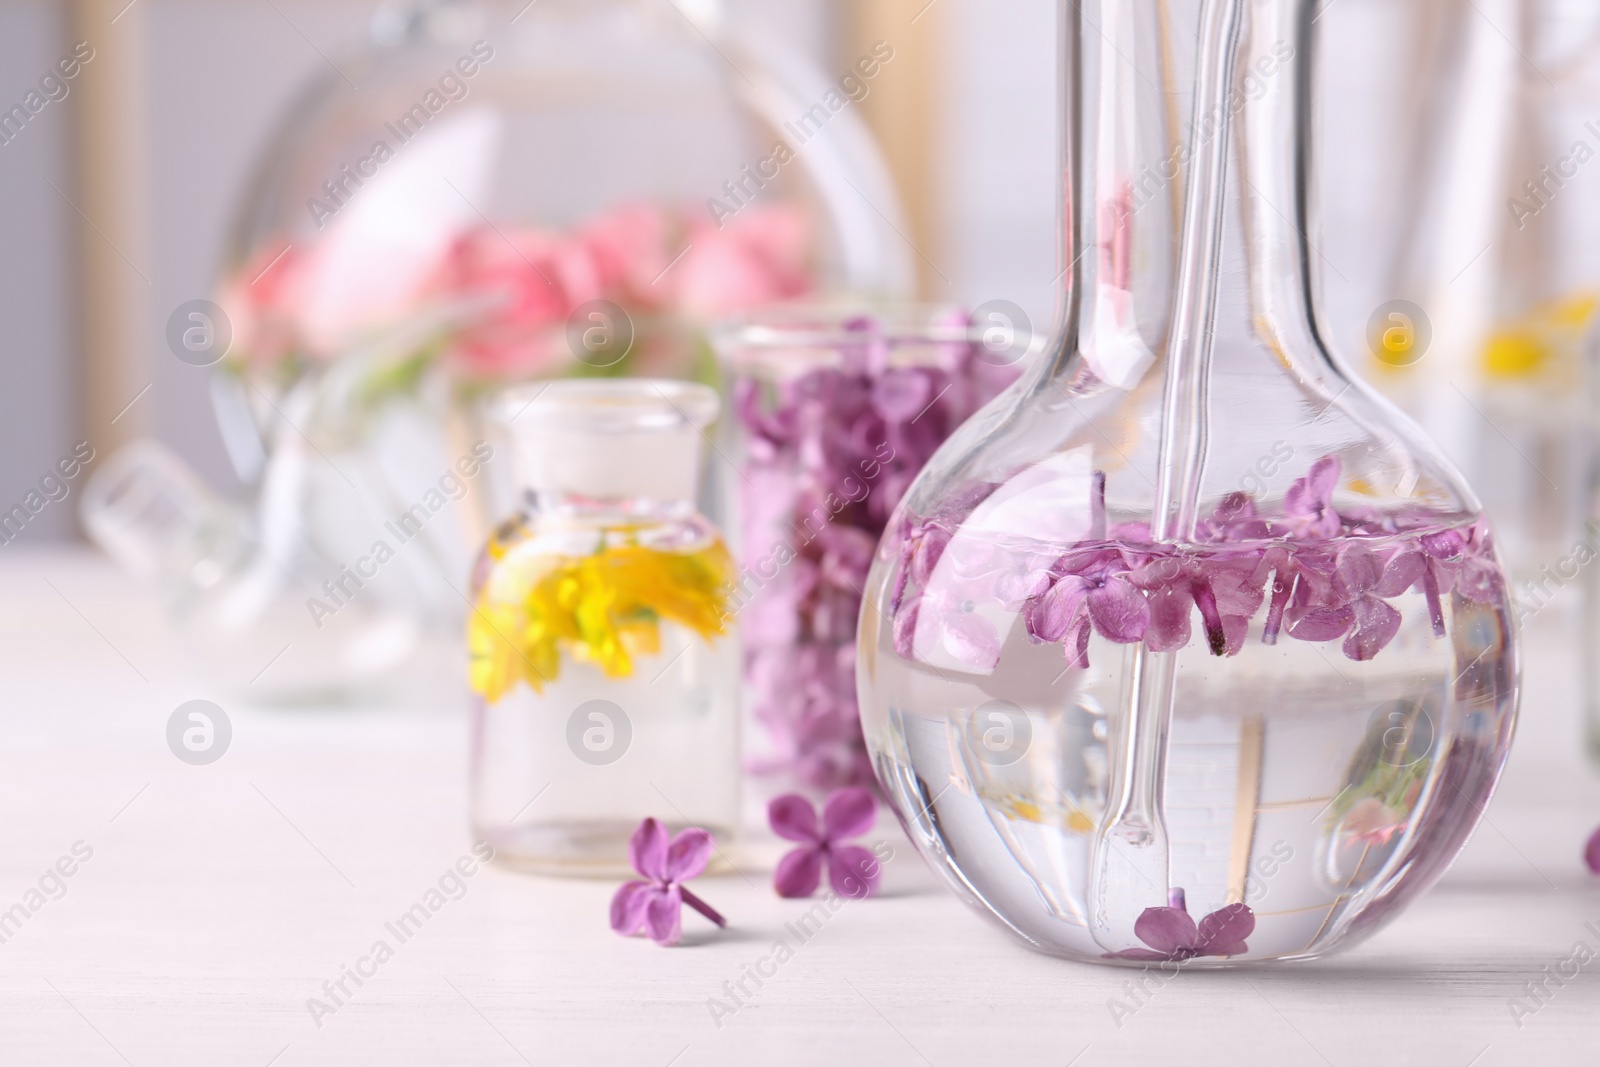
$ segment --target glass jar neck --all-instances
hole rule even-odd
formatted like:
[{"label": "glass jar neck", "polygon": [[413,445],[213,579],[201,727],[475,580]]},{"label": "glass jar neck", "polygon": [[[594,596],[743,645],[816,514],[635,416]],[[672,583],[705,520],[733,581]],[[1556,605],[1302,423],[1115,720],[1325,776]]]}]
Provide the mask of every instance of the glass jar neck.
[{"label": "glass jar neck", "polygon": [[[1179,346],[1208,350],[1218,318],[1238,319],[1303,383],[1323,382],[1336,375],[1317,328],[1313,292],[1313,209],[1310,174],[1313,6],[1305,0],[1208,0],[1199,26],[1179,25],[1169,0],[1071,0],[1061,5],[1064,181],[1063,271],[1059,283],[1065,342],[1045,372],[1084,384],[1086,375],[1116,389],[1131,390],[1152,370],[1166,367]],[[1203,282],[1221,271],[1224,222],[1243,236],[1242,261],[1249,285],[1207,294]]]},{"label": "glass jar neck", "polygon": [[606,506],[686,502],[696,499],[706,430],[716,419],[720,406],[716,393],[706,386],[684,382],[641,379],[571,379],[510,388],[498,400],[503,426],[510,439],[519,491],[550,502],[567,501]]},{"label": "glass jar neck", "polygon": [[537,496],[545,504],[616,506],[631,502],[664,506],[696,499],[701,465],[700,437],[692,426],[605,433],[569,426],[534,426],[513,433],[514,471],[520,491]]},{"label": "glass jar neck", "polygon": [[685,21],[702,33],[715,35],[723,24],[723,0],[533,0],[408,0],[393,0],[377,9],[370,22],[367,35],[373,44],[381,47],[466,42],[509,26],[513,30],[540,17],[595,17],[599,8],[650,10],[655,17],[677,24]]}]

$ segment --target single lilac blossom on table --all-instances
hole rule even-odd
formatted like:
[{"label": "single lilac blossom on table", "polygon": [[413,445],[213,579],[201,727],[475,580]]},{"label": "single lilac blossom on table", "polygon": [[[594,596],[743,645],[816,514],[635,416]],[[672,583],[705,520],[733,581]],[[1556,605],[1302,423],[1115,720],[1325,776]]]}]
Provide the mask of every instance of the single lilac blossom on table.
[{"label": "single lilac blossom on table", "polygon": [[1246,939],[1255,929],[1255,917],[1251,908],[1243,903],[1231,904],[1206,915],[1197,924],[1187,911],[1185,894],[1181,887],[1169,892],[1169,906],[1147,908],[1135,922],[1134,933],[1150,948],[1144,949],[1129,949],[1107,954],[1107,958],[1149,961],[1184,961],[1203,956],[1238,956],[1248,952]]},{"label": "single lilac blossom on table", "polygon": [[609,910],[612,930],[627,937],[643,932],[661,945],[676,945],[681,937],[681,908],[685,903],[719,927],[726,927],[726,920],[682,884],[704,871],[714,846],[711,834],[700,828],[687,828],[670,838],[664,824],[653,818],[644,819],[629,842],[630,865],[646,880],[628,882],[615,893]]},{"label": "single lilac blossom on table", "polygon": [[859,786],[836,790],[825,803],[820,823],[811,801],[795,793],[776,798],[769,803],[769,822],[774,832],[785,839],[803,843],[781,859],[774,874],[774,886],[780,897],[809,897],[819,887],[824,866],[833,890],[842,897],[863,898],[875,891],[881,877],[881,867],[871,851],[861,846],[844,843],[848,839],[869,831],[876,818],[876,802],[871,792]]}]

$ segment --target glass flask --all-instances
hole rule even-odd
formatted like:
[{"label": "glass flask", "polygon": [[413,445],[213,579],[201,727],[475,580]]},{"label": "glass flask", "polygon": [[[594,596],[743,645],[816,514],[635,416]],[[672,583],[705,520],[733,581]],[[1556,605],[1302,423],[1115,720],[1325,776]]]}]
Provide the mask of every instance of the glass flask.
[{"label": "glass flask", "polygon": [[900,210],[879,153],[853,106],[894,63],[891,45],[825,74],[776,45],[731,30],[717,0],[403,0],[381,8],[365,49],[334,58],[286,112],[239,207],[219,297],[233,340],[217,382],[217,404],[230,454],[246,483],[253,483],[282,428],[271,406],[298,380],[386,337],[401,350],[366,367],[362,387],[373,403],[414,395],[440,376],[465,422],[487,388],[510,381],[563,376],[708,376],[714,369],[703,327],[716,316],[810,292],[848,290],[894,296],[910,286],[909,249],[898,236]]},{"label": "glass flask", "polygon": [[1501,27],[1467,12],[1459,13],[1452,58],[1416,144],[1417,206],[1398,252],[1393,294],[1410,305],[1372,337],[1372,380],[1423,423],[1481,491],[1525,610],[1536,614],[1576,575],[1571,558],[1586,519],[1593,415],[1592,353],[1600,303],[1600,214],[1600,123],[1590,111],[1600,89],[1600,7],[1575,0],[1522,0]]},{"label": "glass flask", "polygon": [[729,601],[734,564],[718,530],[694,509],[705,433],[721,407],[713,389],[692,383],[635,379],[554,383],[508,389],[496,403],[512,443],[524,508],[493,533],[476,567],[468,632],[472,702],[471,784],[473,829],[510,863],[549,873],[601,876],[628,871],[628,840],[646,816],[674,827],[701,826],[726,844],[739,822],[738,646]]},{"label": "glass flask", "polygon": [[874,782],[861,735],[855,688],[856,625],[871,555],[896,505],[921,467],[952,431],[1013,381],[1037,340],[1019,307],[995,304],[973,314],[954,306],[835,304],[789,306],[742,315],[713,331],[732,398],[728,454],[738,472],[725,478],[727,496],[738,501],[736,556],[741,563],[733,598],[742,625],[744,706],[754,728],[746,731],[747,763],[779,792],[796,783],[822,790]]},{"label": "glass flask", "polygon": [[897,510],[869,575],[857,657],[864,734],[879,778],[917,847],[960,896],[1038,950],[1075,959],[1141,965],[1157,959],[1207,967],[1315,957],[1368,936],[1442,874],[1477,823],[1506,759],[1517,702],[1517,665],[1503,573],[1474,495],[1416,427],[1345,370],[1325,344],[1314,303],[1317,230],[1308,180],[1315,5],[1304,0],[1207,0],[1199,7],[1152,0],[1088,0],[1063,5],[1068,246],[1063,335],[1051,354],[938,450]]},{"label": "glass flask", "polygon": [[[415,610],[434,566],[427,527],[448,525],[452,516],[435,517],[423,503],[385,528],[374,522],[370,533],[342,556],[311,540],[302,519],[307,469],[317,461],[304,449],[279,453],[265,479],[267,488],[255,509],[243,509],[215,495],[172,453],[151,441],[123,448],[95,472],[85,490],[80,512],[89,535],[111,558],[161,591],[191,666],[202,679],[232,697],[276,704],[316,705],[403,701],[420,705],[450,698],[463,658],[436,613],[431,619]],[[448,477],[456,487],[474,477],[493,450],[482,442]]]}]

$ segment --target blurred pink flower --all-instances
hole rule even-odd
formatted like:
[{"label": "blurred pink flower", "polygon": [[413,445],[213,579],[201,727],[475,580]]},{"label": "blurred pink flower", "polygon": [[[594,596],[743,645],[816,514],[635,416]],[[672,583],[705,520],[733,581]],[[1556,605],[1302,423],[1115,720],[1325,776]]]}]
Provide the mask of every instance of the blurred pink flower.
[{"label": "blurred pink flower", "polygon": [[811,286],[808,262],[811,227],[804,209],[793,205],[752,205],[718,228],[708,221],[692,222],[686,240],[688,251],[658,284],[671,285],[679,312],[693,319],[708,320],[736,311],[803,296]]},{"label": "blurred pink flower", "polygon": [[293,298],[301,256],[291,246],[281,241],[273,241],[262,246],[221,289],[216,300],[228,318],[232,331],[231,353],[255,364],[270,365],[292,355],[299,343],[299,327],[295,318]]},{"label": "blurred pink flower", "polygon": [[600,287],[608,298],[626,306],[658,308],[668,296],[667,291],[655,285],[671,262],[670,231],[674,228],[665,212],[650,204],[625,205],[597,218],[580,228],[575,237],[587,250],[598,272]]},{"label": "blurred pink flower", "polygon": [[1342,830],[1354,839],[1378,845],[1386,844],[1394,834],[1404,829],[1407,823],[1407,812],[1389,807],[1380,798],[1368,796],[1358,801],[1346,814],[1342,822]]},{"label": "blurred pink flower", "polygon": [[647,317],[681,317],[702,322],[723,314],[800,295],[809,290],[810,226],[804,211],[792,206],[751,207],[721,230],[693,216],[647,204],[622,205],[563,232],[488,223],[464,228],[442,221],[408,238],[378,237],[359,227],[336,227],[318,240],[292,246],[281,240],[265,243],[224,287],[218,298],[235,327],[235,350],[252,363],[270,365],[296,354],[330,359],[368,335],[435,311],[455,320],[442,351],[458,372],[473,378],[508,379],[564,373],[575,360],[566,338],[566,322],[579,305],[608,299],[636,317],[641,352],[653,350]]},{"label": "blurred pink flower", "polygon": [[592,250],[579,238],[555,237],[534,229],[508,230],[483,227],[463,235],[453,247],[434,289],[447,302],[483,300],[489,304],[481,316],[456,335],[449,346],[450,356],[471,376],[505,378],[551,373],[570,357],[565,344],[565,324],[575,307],[603,296],[602,271]]}]

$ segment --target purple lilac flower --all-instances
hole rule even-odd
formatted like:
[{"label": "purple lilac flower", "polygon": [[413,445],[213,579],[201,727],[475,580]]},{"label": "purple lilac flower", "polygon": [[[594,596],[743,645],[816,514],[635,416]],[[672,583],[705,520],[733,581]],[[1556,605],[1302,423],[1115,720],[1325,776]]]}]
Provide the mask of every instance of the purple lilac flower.
[{"label": "purple lilac flower", "polygon": [[1087,668],[1090,635],[1115,643],[1143,643],[1153,651],[1173,651],[1188,645],[1197,612],[1209,650],[1218,657],[1238,654],[1263,604],[1262,642],[1274,646],[1283,635],[1310,643],[1342,640],[1343,652],[1354,661],[1371,660],[1397,636],[1403,618],[1389,601],[1414,590],[1423,594],[1435,636],[1446,635],[1442,599],[1446,594],[1484,603],[1500,595],[1503,579],[1484,523],[1449,531],[1427,526],[1422,520],[1356,508],[1341,513],[1331,502],[1342,470],[1338,456],[1324,456],[1287,491],[1282,516],[1263,516],[1247,494],[1233,493],[1198,528],[1200,547],[1156,544],[1146,523],[1108,524],[1104,503],[1105,475],[1096,471],[1091,493],[1088,537],[1054,552],[1043,546],[1014,549],[960,534],[965,520],[996,486],[984,483],[923,520],[903,519],[899,564],[890,598],[895,649],[906,658],[937,648],[975,670],[993,669],[1002,637],[976,606],[985,601],[1021,615],[1030,640],[1062,645],[1068,668]]},{"label": "purple lilac flower", "polygon": [[1342,528],[1341,516],[1332,507],[1332,496],[1339,480],[1341,464],[1337,456],[1330,455],[1317,459],[1306,476],[1292,484],[1285,496],[1283,526],[1294,536],[1310,539],[1330,539],[1338,535]]},{"label": "purple lilac flower", "polygon": [[[858,338],[840,347],[840,364],[776,382],[745,376],[735,382],[733,407],[746,432],[748,458],[743,489],[745,564],[753,572],[771,571],[775,539],[786,541],[787,560],[744,609],[745,676],[755,715],[772,737],[777,759],[759,770],[791,772],[806,784],[821,788],[874,782],[857,713],[854,673],[855,628],[874,551],[897,505],[926,462],[952,431],[1015,379],[1015,370],[986,366],[970,343],[943,344],[936,365],[893,366],[893,346],[876,321],[863,317],[846,325]],[[963,662],[982,663],[998,656],[999,638],[991,624],[956,605],[941,605],[936,639]],[[926,581],[954,526],[935,521],[907,535],[921,552],[915,569]],[[905,574],[888,607],[897,641],[910,641],[919,606],[901,604]]]},{"label": "purple lilac flower", "polygon": [[1203,956],[1234,956],[1248,953],[1246,939],[1256,927],[1252,908],[1242,903],[1231,904],[1206,915],[1197,924],[1187,911],[1184,890],[1176,887],[1169,892],[1169,906],[1147,908],[1135,922],[1134,932],[1149,949],[1129,949],[1107,954],[1107,958],[1149,961],[1184,961]]},{"label": "purple lilac flower", "polygon": [[781,858],[774,875],[774,887],[781,897],[809,897],[819,887],[824,866],[833,890],[842,897],[862,898],[873,893],[881,877],[881,868],[871,852],[863,847],[844,843],[846,839],[866,833],[876,820],[876,802],[869,789],[853,787],[835,791],[825,803],[820,825],[813,804],[803,796],[791,794],[776,798],[769,803],[769,822],[774,832],[785,839],[804,843]]},{"label": "purple lilac flower", "polygon": [[681,906],[687,904],[719,927],[726,927],[726,920],[682,884],[704,871],[713,848],[713,839],[705,829],[687,828],[669,840],[667,829],[655,818],[646,818],[630,840],[629,856],[632,867],[647,880],[627,882],[616,892],[609,907],[612,930],[629,937],[642,931],[659,944],[676,945],[681,938]]}]

